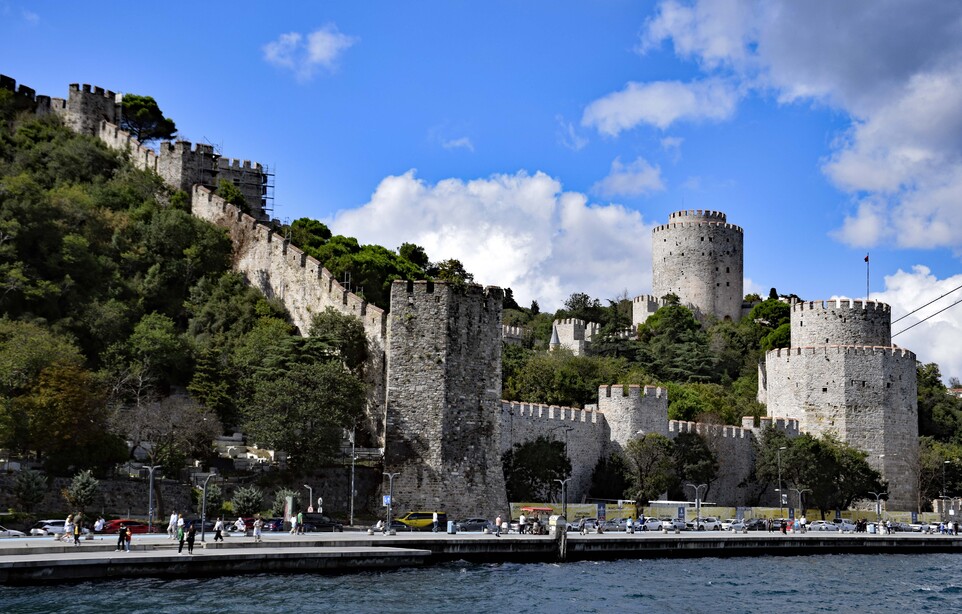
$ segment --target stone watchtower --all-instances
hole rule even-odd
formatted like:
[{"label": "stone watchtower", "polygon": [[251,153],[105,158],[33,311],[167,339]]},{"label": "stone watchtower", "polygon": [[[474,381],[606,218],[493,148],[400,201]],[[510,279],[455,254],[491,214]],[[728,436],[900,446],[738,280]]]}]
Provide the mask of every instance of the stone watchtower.
[{"label": "stone watchtower", "polygon": [[801,431],[818,437],[829,434],[850,445],[867,452],[870,465],[881,472],[888,485],[890,506],[897,509],[916,509],[919,482],[916,473],[918,458],[918,429],[916,359],[913,353],[891,343],[891,308],[884,303],[846,299],[820,302],[795,302],[791,311],[791,347],[773,350],[767,353],[759,374],[759,401],[767,404],[767,414],[797,420]]},{"label": "stone watchtower", "polygon": [[726,223],[726,213],[706,210],[688,210],[671,213],[668,224],[654,227],[652,241],[653,269],[653,295],[657,300],[669,293],[678,295],[682,303],[692,304],[701,314],[734,320],[740,319],[743,299],[743,231],[741,227]]},{"label": "stone watchtower", "polygon": [[391,310],[388,318],[385,471],[399,473],[394,482],[395,509],[399,511],[435,510],[448,512],[450,518],[472,515],[492,518],[507,511],[506,490],[500,455],[501,363],[501,320],[503,292],[500,288],[440,283],[395,281],[391,289]]},{"label": "stone watchtower", "polygon": [[599,387],[599,396],[598,408],[603,414],[610,430],[609,445],[609,453],[622,450],[627,443],[641,432],[668,435],[667,390],[659,387],[632,385],[628,386],[616,385],[608,385]]}]

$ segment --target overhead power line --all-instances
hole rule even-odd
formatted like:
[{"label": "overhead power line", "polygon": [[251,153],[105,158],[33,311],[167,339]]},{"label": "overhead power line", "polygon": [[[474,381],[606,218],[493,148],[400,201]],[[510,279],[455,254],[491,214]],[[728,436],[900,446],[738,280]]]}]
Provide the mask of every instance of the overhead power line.
[{"label": "overhead power line", "polygon": [[907,313],[893,321],[892,324],[894,324],[903,319],[930,305],[935,302],[962,288],[962,285],[959,286],[919,307],[914,310]]},{"label": "overhead power line", "polygon": [[911,329],[912,328],[943,312],[960,303],[962,303],[962,299],[960,299],[955,302],[944,308],[930,315],[923,319],[892,335],[892,338]]}]

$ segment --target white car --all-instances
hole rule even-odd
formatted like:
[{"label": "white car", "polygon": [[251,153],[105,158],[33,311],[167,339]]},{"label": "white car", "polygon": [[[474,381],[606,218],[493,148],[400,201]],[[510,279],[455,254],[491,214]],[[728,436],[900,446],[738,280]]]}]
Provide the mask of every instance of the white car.
[{"label": "white car", "polygon": [[675,529],[682,530],[686,530],[687,528],[686,523],[684,519],[672,518],[666,518],[661,519],[662,524],[662,528],[668,531],[674,531]]},{"label": "white car", "polygon": [[706,530],[718,531],[722,530],[722,524],[716,517],[705,517],[703,518],[697,518],[687,523],[687,530],[707,531]]},{"label": "white car", "polygon": [[822,520],[817,520],[808,524],[807,531],[831,531],[836,532],[840,530],[838,526],[831,522],[826,521]]},{"label": "white car", "polygon": [[663,528],[662,520],[658,518],[650,517],[652,518],[646,518],[645,521],[638,526],[636,526],[636,530],[649,531],[659,531]]},{"label": "white car", "polygon": [[[736,519],[730,519],[722,523],[723,530],[728,530],[736,532],[744,531],[746,529],[747,523],[744,519],[740,520]],[[728,525],[726,528],[726,524]]]},{"label": "white car", "polygon": [[18,530],[8,529],[0,525],[0,536],[5,537],[25,537],[26,534],[23,532]]},{"label": "white car", "polygon": [[49,519],[47,520],[39,520],[30,530],[30,534],[43,536],[64,533],[65,519]]},{"label": "white car", "polygon": [[833,519],[833,523],[837,526],[840,531],[845,532],[856,532],[856,525],[850,521],[846,519],[842,518]]}]

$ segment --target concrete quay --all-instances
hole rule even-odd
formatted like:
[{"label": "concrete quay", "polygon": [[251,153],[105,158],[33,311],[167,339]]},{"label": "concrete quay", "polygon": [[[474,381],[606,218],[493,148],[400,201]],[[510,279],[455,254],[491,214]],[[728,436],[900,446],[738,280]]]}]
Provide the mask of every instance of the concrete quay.
[{"label": "concrete quay", "polygon": [[224,543],[197,542],[193,555],[177,554],[176,543],[163,536],[135,536],[131,553],[114,551],[115,539],[112,535],[84,541],[81,547],[55,542],[50,538],[24,538],[0,540],[0,583],[11,585],[41,584],[140,577],[206,577],[259,573],[335,573],[415,567],[456,560],[476,562],[551,562],[632,558],[672,558],[817,555],[828,554],[962,553],[962,537],[908,533],[885,535],[824,533],[787,534],[761,532],[741,533],[651,533],[567,534],[564,541],[549,536],[423,533],[402,533],[392,536],[359,532],[308,535],[266,534],[259,544],[249,537],[229,537]]}]

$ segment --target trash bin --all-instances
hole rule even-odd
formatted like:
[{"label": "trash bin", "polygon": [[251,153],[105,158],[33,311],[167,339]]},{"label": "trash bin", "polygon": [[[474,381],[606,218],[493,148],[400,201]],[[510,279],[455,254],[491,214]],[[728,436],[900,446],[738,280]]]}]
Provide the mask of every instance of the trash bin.
[{"label": "trash bin", "polygon": [[450,520],[447,523],[447,533],[450,534],[456,534],[456,526],[454,521]]},{"label": "trash bin", "polygon": [[876,524],[874,523],[869,523],[867,526],[867,532],[870,534],[876,534],[877,530],[876,529]]},{"label": "trash bin", "polygon": [[549,535],[557,535],[558,532],[567,532],[567,522],[565,517],[561,515],[551,515],[549,518]]}]

